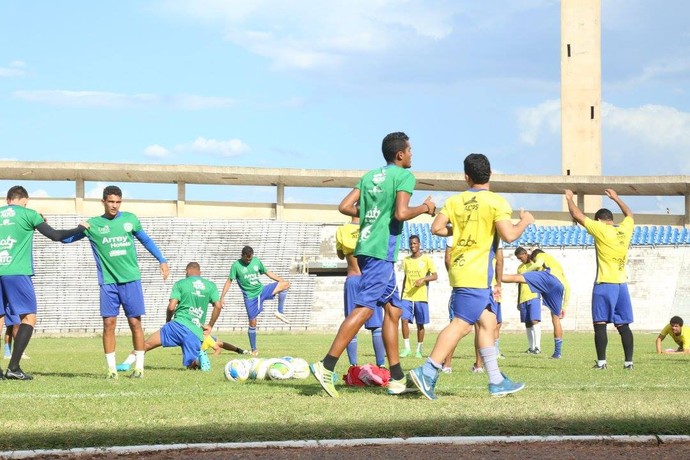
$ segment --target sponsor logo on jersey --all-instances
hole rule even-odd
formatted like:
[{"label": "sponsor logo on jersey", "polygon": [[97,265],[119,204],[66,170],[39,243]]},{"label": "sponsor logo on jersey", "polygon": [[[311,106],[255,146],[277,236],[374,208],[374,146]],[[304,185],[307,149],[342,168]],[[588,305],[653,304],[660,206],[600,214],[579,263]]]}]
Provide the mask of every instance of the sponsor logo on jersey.
[{"label": "sponsor logo on jersey", "polygon": [[0,212],[0,218],[10,218],[15,216],[16,215],[16,211],[12,208],[14,207],[8,207],[8,208]]},{"label": "sponsor logo on jersey", "polygon": [[13,239],[12,236],[8,236],[4,239],[0,240],[0,249],[4,250],[8,250],[12,249],[12,248],[17,241],[17,240]]},{"label": "sponsor logo on jersey", "polygon": [[125,224],[124,222],[123,229],[127,232],[132,232],[133,228],[133,227],[132,223],[128,222],[126,222]]},{"label": "sponsor logo on jersey", "polygon": [[7,250],[5,250],[0,252],[0,265],[8,265],[12,262],[13,258],[9,253]]},{"label": "sponsor logo on jersey", "polygon": [[112,250],[109,252],[109,256],[112,257],[126,256],[127,252],[125,249],[120,249],[116,250]]},{"label": "sponsor logo on jersey", "polygon": [[127,236],[115,236],[113,237],[103,237],[102,242],[103,245],[110,245],[111,249],[114,248],[127,247],[131,246],[131,242]]},{"label": "sponsor logo on jersey", "polygon": [[110,232],[110,229],[108,225],[106,225],[98,228],[98,232],[101,234],[106,234]]}]

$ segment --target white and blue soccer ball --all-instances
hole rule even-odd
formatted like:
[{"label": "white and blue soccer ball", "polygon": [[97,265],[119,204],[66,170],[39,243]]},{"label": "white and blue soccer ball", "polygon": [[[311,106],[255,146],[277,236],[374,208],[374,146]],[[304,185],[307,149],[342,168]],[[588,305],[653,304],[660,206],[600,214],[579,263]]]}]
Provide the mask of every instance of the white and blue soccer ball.
[{"label": "white and blue soccer ball", "polygon": [[250,370],[247,365],[246,360],[237,359],[233,359],[227,363],[224,369],[224,373],[227,380],[232,381],[244,381],[249,378]]},{"label": "white and blue soccer ball", "polygon": [[278,359],[270,364],[267,370],[267,377],[272,380],[283,380],[288,379],[293,377],[294,370],[289,360],[282,359]]},{"label": "white and blue soccer ball", "polygon": [[310,377],[310,372],[309,363],[305,360],[301,358],[293,358],[291,362],[293,369],[293,374],[292,378],[297,379],[306,379]]}]

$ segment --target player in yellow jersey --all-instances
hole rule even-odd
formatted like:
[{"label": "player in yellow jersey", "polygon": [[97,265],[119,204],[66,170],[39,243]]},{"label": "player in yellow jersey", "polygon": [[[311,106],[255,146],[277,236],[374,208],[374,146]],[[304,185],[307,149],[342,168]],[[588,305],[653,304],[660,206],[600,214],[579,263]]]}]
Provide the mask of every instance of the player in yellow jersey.
[{"label": "player in yellow jersey", "polygon": [[[521,322],[525,324],[525,328],[528,340],[528,348],[526,353],[533,354],[541,354],[541,299],[538,293],[533,292],[527,283],[520,283],[518,293],[518,309],[520,313]],[[532,262],[530,259],[530,255],[524,247],[517,247],[514,253],[517,258],[521,262],[517,269],[517,274],[522,274],[532,269]]]},{"label": "player in yellow jersey", "polygon": [[420,251],[420,240],[418,235],[410,235],[409,241],[411,255],[403,259],[403,267],[404,277],[402,295],[402,307],[401,326],[403,338],[404,348],[400,353],[401,358],[406,357],[411,353],[409,335],[409,323],[414,319],[417,329],[417,346],[415,357],[421,358],[425,333],[425,324],[430,323],[430,318],[428,302],[428,282],[438,280],[435,265],[430,257]]},{"label": "player in yellow jersey", "polygon": [[516,225],[511,222],[512,209],[506,199],[488,190],[491,170],[488,158],[482,154],[469,154],[464,161],[464,173],[469,189],[447,199],[443,208],[432,224],[432,233],[441,236],[453,235],[453,247],[451,251],[450,283],[453,288],[453,319],[439,334],[433,349],[424,365],[410,371],[409,377],[428,399],[436,399],[435,386],[443,362],[459,341],[471,331],[474,324],[479,323],[478,342],[479,350],[489,382],[488,390],[492,396],[502,396],[519,391],[524,388],[524,383],[511,382],[499,369],[494,336],[497,323],[497,309],[491,284],[494,277],[493,263],[500,239],[508,243],[517,239],[534,220],[530,212],[520,211],[520,220]]},{"label": "player in yellow jersey", "polygon": [[634,338],[629,326],[633,321],[632,305],[627,284],[627,274],[625,268],[628,250],[634,228],[633,213],[613,189],[604,189],[605,194],[618,205],[624,216],[623,221],[619,224],[614,223],[612,212],[605,208],[599,209],[595,214],[593,219],[588,218],[577,206],[573,199],[573,191],[565,189],[565,196],[571,216],[594,237],[597,262],[597,271],[592,294],[592,316],[594,328],[597,359],[594,369],[603,370],[607,368],[606,355],[608,340],[606,328],[608,323],[613,323],[621,337],[625,357],[624,369],[633,370],[633,350]]},{"label": "player in yellow jersey", "polygon": [[564,317],[567,300],[569,296],[569,286],[560,263],[554,258],[540,249],[535,249],[530,256],[531,264],[530,269],[521,274],[503,274],[503,281],[510,283],[526,283],[532,291],[540,294],[544,303],[551,311],[554,334],[554,351],[551,357],[555,359],[560,359],[562,355],[563,332],[560,320]]},{"label": "player in yellow jersey", "polygon": [[[663,328],[656,340],[656,350],[658,354],[665,353],[681,353],[690,354],[690,328],[683,326],[684,323],[682,318],[678,316],[674,316],[670,319],[670,323]],[[674,342],[678,345],[677,349],[672,349],[662,350],[661,342],[664,340],[667,335],[670,335]]]}]

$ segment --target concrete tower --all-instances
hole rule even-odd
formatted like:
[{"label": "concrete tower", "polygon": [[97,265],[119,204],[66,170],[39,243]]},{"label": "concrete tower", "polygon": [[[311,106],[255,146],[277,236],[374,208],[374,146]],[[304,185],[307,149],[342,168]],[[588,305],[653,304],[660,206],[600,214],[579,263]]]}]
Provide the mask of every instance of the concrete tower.
[{"label": "concrete tower", "polygon": [[[601,114],[601,9],[600,0],[561,0],[561,95],[562,151],[562,175],[601,175],[602,169]],[[600,208],[602,200],[600,196],[588,196],[584,202],[584,212],[593,212]],[[580,198],[579,205],[583,204]]]}]

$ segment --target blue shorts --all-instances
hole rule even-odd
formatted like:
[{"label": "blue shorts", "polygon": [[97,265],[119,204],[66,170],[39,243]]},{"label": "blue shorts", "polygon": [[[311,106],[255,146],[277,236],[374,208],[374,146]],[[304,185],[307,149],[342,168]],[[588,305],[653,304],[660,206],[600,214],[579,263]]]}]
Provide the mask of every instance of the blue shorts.
[{"label": "blue shorts", "polygon": [[116,317],[119,313],[120,306],[122,306],[127,318],[139,317],[145,314],[145,310],[142,286],[140,279],[126,283],[108,284],[104,284],[100,286],[100,313],[102,317]]},{"label": "blue shorts", "polygon": [[355,304],[359,306],[366,307],[375,310],[379,307],[383,307],[386,303],[390,303],[397,308],[401,308],[400,298],[397,288],[393,263],[388,261],[366,256],[358,256],[357,258],[360,269],[362,273],[360,280],[360,290],[355,299]]},{"label": "blue shorts", "polygon": [[275,297],[273,293],[279,282],[274,282],[263,286],[262,290],[259,296],[250,299],[245,296],[244,290],[243,293],[245,306],[248,318],[250,320],[257,318],[260,313],[263,312],[263,303],[267,300],[271,300]]},{"label": "blue shorts", "polygon": [[593,322],[600,322],[613,323],[614,325],[625,324],[629,324],[633,322],[633,317],[632,306],[627,283],[602,283],[594,285],[592,296],[592,316]]},{"label": "blue shorts", "polygon": [[401,302],[401,307],[403,311],[401,318],[410,322],[414,319],[415,324],[429,324],[430,321],[429,316],[429,311],[428,302],[406,300],[402,299]]},{"label": "blue shorts", "polygon": [[502,311],[501,304],[500,302],[496,302],[496,310],[497,324],[501,324],[502,322]]},{"label": "blue shorts", "polygon": [[483,312],[488,308],[492,313],[497,314],[497,305],[494,299],[492,289],[490,288],[454,288],[453,293],[451,297],[453,305],[452,310],[454,317],[461,319],[471,325],[475,324]]},{"label": "blue shorts", "polygon": [[182,348],[182,353],[183,365],[186,367],[190,366],[198,357],[201,347],[201,340],[190,330],[185,326],[175,321],[171,321],[162,326],[160,330],[161,343],[163,347],[173,347],[178,346]]},{"label": "blue shorts", "polygon": [[32,277],[28,275],[5,275],[0,277],[0,290],[5,314],[14,318],[29,314],[36,314],[37,310],[37,304]]},{"label": "blue shorts", "polygon": [[531,327],[531,322],[536,321],[541,321],[541,302],[539,297],[535,298],[519,304],[518,306],[520,313],[520,321]]},{"label": "blue shorts", "polygon": [[560,280],[551,274],[549,270],[543,271],[531,271],[522,274],[532,291],[541,295],[542,299],[542,303],[550,309],[553,315],[559,316],[562,309],[564,297],[564,287]]},{"label": "blue shorts", "polygon": [[451,291],[451,293],[449,297],[448,305],[449,321],[452,321],[453,317],[454,319],[453,307],[454,295],[454,291]]},{"label": "blue shorts", "polygon": [[[344,292],[344,312],[346,318],[356,307],[355,300],[360,288],[361,275],[355,275],[346,277]],[[364,327],[368,330],[374,330],[382,327],[383,321],[383,309],[379,308],[373,309],[373,315],[365,323]]]},{"label": "blue shorts", "polygon": [[12,327],[15,325],[19,325],[21,322],[21,318],[17,315],[9,313],[6,311],[4,316],[5,320],[5,325],[7,328]]}]

